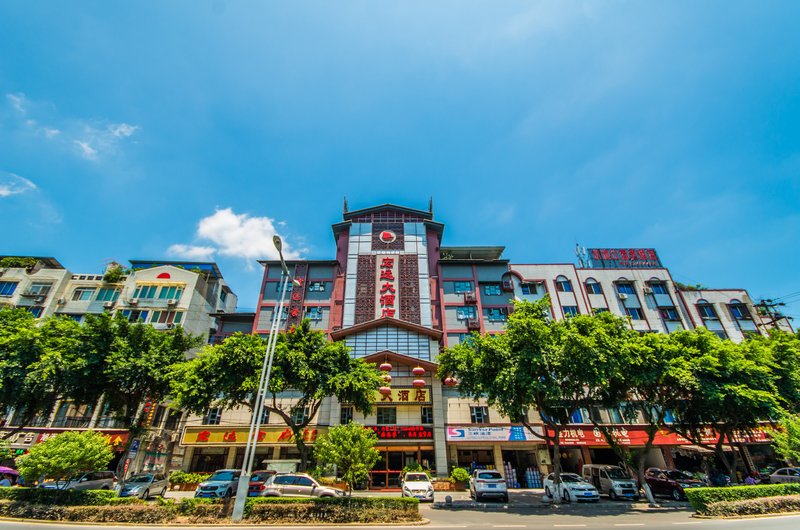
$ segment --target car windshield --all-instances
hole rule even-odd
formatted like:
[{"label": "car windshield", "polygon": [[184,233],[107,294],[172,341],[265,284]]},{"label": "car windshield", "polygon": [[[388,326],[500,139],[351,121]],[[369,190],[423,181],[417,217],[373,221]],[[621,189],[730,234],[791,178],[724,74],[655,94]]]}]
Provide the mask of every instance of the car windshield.
[{"label": "car windshield", "polygon": [[131,483],[148,483],[152,481],[153,479],[153,475],[145,474],[147,475],[135,475],[128,479],[126,482]]},{"label": "car windshield", "polygon": [[610,479],[628,479],[630,478],[626,472],[619,468],[613,467],[606,469]]},{"label": "car windshield", "polygon": [[480,479],[493,480],[501,480],[502,478],[501,474],[497,472],[479,472],[478,474],[478,478]]},{"label": "car windshield", "polygon": [[582,480],[577,475],[571,474],[562,474],[561,477],[562,482],[581,482]]},{"label": "car windshield", "polygon": [[429,480],[426,474],[422,473],[410,473],[406,475],[405,480],[407,482],[416,482],[427,481]]},{"label": "car windshield", "polygon": [[230,481],[234,480],[234,472],[230,471],[221,471],[215,473],[210,477],[209,481]]},{"label": "car windshield", "polygon": [[689,474],[685,472],[676,470],[671,470],[666,472],[667,478],[674,480],[691,480],[693,477]]},{"label": "car windshield", "polygon": [[85,474],[78,474],[80,475],[76,475],[70,478],[69,477],[69,481],[76,482],[78,481],[85,476],[87,475]]},{"label": "car windshield", "polygon": [[266,481],[272,474],[267,472],[262,472],[264,473],[254,473],[251,477],[251,481],[258,482]]}]

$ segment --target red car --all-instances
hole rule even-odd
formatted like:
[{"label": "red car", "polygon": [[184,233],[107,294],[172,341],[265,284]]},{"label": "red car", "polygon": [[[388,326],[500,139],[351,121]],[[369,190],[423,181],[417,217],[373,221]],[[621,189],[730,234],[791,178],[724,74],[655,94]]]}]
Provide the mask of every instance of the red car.
[{"label": "red car", "polygon": [[670,496],[675,500],[682,500],[686,498],[685,489],[705,486],[704,482],[696,479],[690,474],[683,471],[672,469],[649,468],[645,473],[646,480],[654,496],[661,494]]},{"label": "red car", "polygon": [[272,470],[264,470],[260,471],[254,471],[251,476],[248,491],[248,497],[255,497],[264,495],[266,481],[272,476],[276,474],[276,472]]}]

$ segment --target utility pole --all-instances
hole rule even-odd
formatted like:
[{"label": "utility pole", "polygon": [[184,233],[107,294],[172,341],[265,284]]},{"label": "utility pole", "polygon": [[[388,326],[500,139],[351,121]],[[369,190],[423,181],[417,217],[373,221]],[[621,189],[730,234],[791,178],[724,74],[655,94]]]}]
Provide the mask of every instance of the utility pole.
[{"label": "utility pole", "polygon": [[770,320],[764,324],[762,319],[762,324],[766,327],[771,326],[771,329],[780,329],[778,322],[785,319],[791,319],[785,316],[776,308],[781,307],[786,305],[782,302],[775,302],[771,299],[762,299],[758,304],[754,304],[759,311],[759,316],[767,316]]}]

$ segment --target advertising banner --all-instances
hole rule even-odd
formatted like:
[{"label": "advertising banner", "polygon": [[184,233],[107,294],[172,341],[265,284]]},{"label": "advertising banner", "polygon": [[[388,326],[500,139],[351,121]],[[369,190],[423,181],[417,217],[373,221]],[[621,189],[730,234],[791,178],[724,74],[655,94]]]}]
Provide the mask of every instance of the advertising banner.
[{"label": "advertising banner", "polygon": [[[446,440],[449,442],[457,442],[461,441],[470,442],[491,441],[489,442],[502,441],[542,441],[523,426],[448,426],[446,430]],[[534,427],[540,433],[542,432],[540,427]]]}]

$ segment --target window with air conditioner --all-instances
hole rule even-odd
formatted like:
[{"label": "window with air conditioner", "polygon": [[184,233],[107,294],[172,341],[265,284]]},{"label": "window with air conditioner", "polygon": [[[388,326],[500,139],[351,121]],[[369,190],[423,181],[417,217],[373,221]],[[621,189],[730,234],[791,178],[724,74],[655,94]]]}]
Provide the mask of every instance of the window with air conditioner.
[{"label": "window with air conditioner", "polygon": [[75,301],[87,301],[91,300],[95,290],[94,288],[83,287],[79,287],[73,291],[72,300]]},{"label": "window with air conditioner", "polygon": [[175,286],[162,286],[157,299],[164,300],[179,300],[183,292],[183,287]]},{"label": "window with air conditioner", "polygon": [[155,299],[158,288],[158,285],[137,285],[131,298],[142,299]]},{"label": "window with air conditioner", "polygon": [[473,293],[473,283],[470,281],[453,281],[454,288],[454,292],[458,294],[465,293]]},{"label": "window with air conditioner", "polygon": [[50,291],[52,287],[52,283],[37,282],[33,282],[30,286],[27,291],[28,294],[36,296],[46,296]]},{"label": "window with air conditioner", "polygon": [[633,285],[630,283],[617,283],[616,287],[619,294],[634,295],[635,291]]},{"label": "window with air conditioner", "polygon": [[664,283],[657,282],[653,282],[648,285],[654,294],[660,295],[664,295],[668,294],[666,286]]}]

